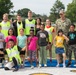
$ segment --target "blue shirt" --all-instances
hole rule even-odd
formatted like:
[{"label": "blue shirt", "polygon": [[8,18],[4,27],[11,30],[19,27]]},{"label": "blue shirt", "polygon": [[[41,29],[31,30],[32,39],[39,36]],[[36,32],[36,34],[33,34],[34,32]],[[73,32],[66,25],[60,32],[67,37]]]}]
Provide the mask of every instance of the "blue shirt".
[{"label": "blue shirt", "polygon": [[17,37],[18,41],[18,46],[22,48],[25,46],[26,46],[26,42],[27,38],[25,35],[21,36],[20,35]]}]

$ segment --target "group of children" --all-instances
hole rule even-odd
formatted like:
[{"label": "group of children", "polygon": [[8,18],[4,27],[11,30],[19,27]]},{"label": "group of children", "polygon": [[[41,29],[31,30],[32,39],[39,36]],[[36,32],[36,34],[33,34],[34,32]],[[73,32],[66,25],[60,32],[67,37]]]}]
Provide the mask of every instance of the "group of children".
[{"label": "group of children", "polygon": [[[31,68],[33,68],[32,63],[32,58],[34,60],[35,59],[36,61],[36,57],[37,45],[38,38],[35,36],[34,35],[34,30],[32,29],[30,29],[30,37],[29,35],[28,39],[26,35],[24,35],[24,29],[22,28],[21,27],[19,31],[20,35],[16,37],[14,34],[14,29],[12,28],[11,27],[8,31],[8,35],[5,39],[4,36],[1,32],[1,28],[2,29],[0,25],[0,68],[1,68],[3,64],[2,64],[4,59],[4,55],[6,55],[7,54],[8,56],[9,57],[5,56],[5,59],[7,57],[9,62],[8,63],[4,65],[5,70],[7,70],[11,69],[14,65],[15,67],[14,71],[17,71],[19,67],[19,63],[20,65],[20,67],[24,67],[25,57],[25,53],[29,56],[31,65]],[[5,49],[4,47],[5,44]],[[27,50],[28,48],[28,52]]]},{"label": "group of children", "polygon": [[[72,56],[72,52],[74,52],[75,62],[76,65],[76,35],[75,26],[76,25],[72,24],[71,23],[69,31],[67,35],[68,36],[65,36],[63,31],[61,29],[58,31],[58,35],[54,38],[54,41],[55,43],[53,43],[56,48],[56,53],[57,57],[56,55],[57,59],[57,67],[59,67],[59,54],[62,54],[63,58],[63,67],[67,67],[71,65],[72,61],[71,63]],[[65,39],[68,46],[68,64],[66,66],[65,63],[66,57],[65,52],[64,48],[65,50],[65,48],[64,45]],[[57,42],[55,42],[55,41],[56,41]]]},{"label": "group of children", "polygon": [[[31,66],[31,68],[34,68],[33,64],[33,60],[36,60],[36,64],[37,63],[37,59],[39,59],[39,67],[43,66],[42,65],[43,63],[46,68],[47,64],[47,49],[49,49],[49,37],[48,33],[45,29],[45,28],[44,24],[41,24],[40,29],[40,31],[38,31],[36,36],[34,36],[34,30],[32,27],[30,30],[30,36],[26,37],[28,36],[24,35],[24,29],[22,28],[21,27],[19,31],[20,35],[16,37],[14,34],[14,32],[13,28],[10,28],[8,31],[8,35],[5,39],[4,36],[1,32],[1,28],[2,29],[0,25],[0,67],[2,67],[2,63],[4,59],[4,55],[6,55],[7,53],[9,60],[8,58],[9,63],[8,61],[4,66],[4,69],[7,70],[12,69],[12,67],[16,68],[12,71],[17,71],[19,69],[19,65],[20,67],[24,67],[25,59],[25,53],[26,53],[30,60],[29,59]],[[68,49],[69,53],[68,52],[69,56],[69,61],[67,65],[68,67],[71,63],[72,50],[73,52],[74,50],[75,61],[76,63],[76,36],[75,25],[71,24],[70,27],[70,31],[69,31],[67,36],[65,36],[63,31],[60,29],[57,34],[54,38],[53,42],[52,43],[55,47],[56,56],[57,60],[57,67],[59,67],[59,54],[62,54],[63,56],[63,67],[66,67],[65,63],[66,57],[64,47],[64,43],[65,39],[68,45],[69,43],[69,49],[68,47],[69,51]],[[37,49],[39,53],[38,54],[38,58],[37,55]],[[6,44],[4,49],[4,45],[6,42]]]}]

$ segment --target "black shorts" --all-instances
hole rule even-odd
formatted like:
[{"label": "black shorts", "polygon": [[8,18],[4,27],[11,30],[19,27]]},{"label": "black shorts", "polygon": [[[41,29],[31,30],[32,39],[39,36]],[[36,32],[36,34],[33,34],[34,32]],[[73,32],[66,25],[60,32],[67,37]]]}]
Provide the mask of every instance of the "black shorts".
[{"label": "black shorts", "polygon": [[20,51],[20,55],[25,55],[25,51]]},{"label": "black shorts", "polygon": [[[4,54],[0,54],[0,58],[4,58]],[[4,52],[4,49],[0,49],[0,51]]]},{"label": "black shorts", "polygon": [[28,37],[31,35],[26,35],[28,39]]}]

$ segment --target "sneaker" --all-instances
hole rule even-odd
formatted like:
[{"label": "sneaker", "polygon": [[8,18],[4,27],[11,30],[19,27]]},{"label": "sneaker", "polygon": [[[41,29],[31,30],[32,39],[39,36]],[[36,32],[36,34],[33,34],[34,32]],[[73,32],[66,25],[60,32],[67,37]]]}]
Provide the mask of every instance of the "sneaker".
[{"label": "sneaker", "polygon": [[76,65],[76,60],[74,65],[75,67]]},{"label": "sneaker", "polygon": [[19,70],[20,69],[16,68],[12,71],[14,72]]},{"label": "sneaker", "polygon": [[74,65],[75,67],[76,65],[76,61]]},{"label": "sneaker", "polygon": [[0,63],[0,68],[2,68],[2,63]]},{"label": "sneaker", "polygon": [[47,67],[47,64],[44,64],[44,67]]},{"label": "sneaker", "polygon": [[21,65],[20,68],[25,68],[25,66],[23,65]]},{"label": "sneaker", "polygon": [[71,61],[70,63],[69,61],[66,67],[69,67],[71,65]]},{"label": "sneaker", "polygon": [[41,64],[39,64],[39,68],[41,68]]},{"label": "sneaker", "polygon": [[56,67],[59,67],[59,64],[57,64]]},{"label": "sneaker", "polygon": [[35,66],[31,66],[31,69],[35,68],[33,67]]}]

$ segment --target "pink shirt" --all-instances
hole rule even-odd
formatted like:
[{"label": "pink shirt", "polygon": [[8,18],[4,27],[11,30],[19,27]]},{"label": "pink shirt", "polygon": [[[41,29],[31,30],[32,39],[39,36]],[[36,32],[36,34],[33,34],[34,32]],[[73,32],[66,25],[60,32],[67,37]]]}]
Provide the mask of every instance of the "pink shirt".
[{"label": "pink shirt", "polygon": [[28,37],[28,41],[30,41],[28,48],[28,50],[32,50],[32,51],[36,50],[37,46],[37,41],[38,39],[35,35],[34,37],[30,38],[32,37]]},{"label": "pink shirt", "polygon": [[16,45],[16,36],[7,36],[5,40],[5,41],[7,44],[6,48],[7,47],[8,49],[10,47],[8,43],[9,39],[13,39]]}]

